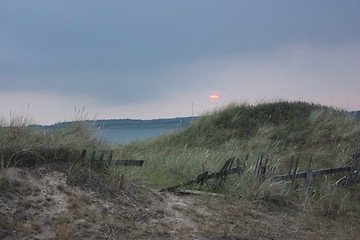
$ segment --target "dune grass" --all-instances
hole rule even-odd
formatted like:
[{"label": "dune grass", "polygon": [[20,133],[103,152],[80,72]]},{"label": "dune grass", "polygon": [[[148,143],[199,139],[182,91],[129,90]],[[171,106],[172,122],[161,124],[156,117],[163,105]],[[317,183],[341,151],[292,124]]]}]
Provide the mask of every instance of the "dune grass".
[{"label": "dune grass", "polygon": [[351,156],[360,144],[360,121],[353,116],[341,110],[303,102],[277,102],[273,103],[266,103],[254,106],[233,104],[202,117],[183,131],[169,134],[153,139],[132,143],[118,148],[120,158],[146,158],[150,169],[158,167],[165,170],[175,168],[178,175],[201,171],[204,168],[217,168],[227,159],[232,156],[242,158],[247,154],[251,155],[250,160],[254,161],[259,152],[265,152],[273,162],[279,172],[287,172],[291,156],[298,156],[304,161],[300,161],[300,168],[305,167],[310,154],[314,156],[314,168],[342,166],[349,163]]},{"label": "dune grass", "polygon": [[[348,212],[349,206],[354,207],[354,202],[347,204],[352,197],[350,189],[339,189],[333,185],[339,176],[318,177],[316,181],[316,189],[310,197],[304,199],[301,189],[302,182],[297,180],[294,187],[296,191],[290,191],[289,182],[275,182],[268,180],[260,183],[253,179],[254,163],[258,152],[265,152],[275,170],[274,174],[283,174],[287,173],[291,156],[300,157],[299,170],[305,170],[309,157],[313,156],[313,169],[345,166],[350,164],[352,155],[360,144],[360,121],[350,114],[342,110],[304,102],[295,102],[280,101],[271,103],[264,103],[257,105],[233,104],[203,116],[193,123],[184,131],[168,134],[154,139],[118,146],[118,158],[146,159],[143,169],[131,170],[132,177],[157,187],[162,187],[186,181],[195,177],[203,171],[217,172],[229,157],[237,157],[243,160],[248,153],[247,171],[240,177],[235,175],[230,177],[220,191],[231,195],[240,195],[244,198],[251,200],[262,199],[276,199],[281,202],[314,203],[309,205],[316,206],[324,212],[330,212],[325,209],[338,209],[334,212]],[[211,190],[215,182],[209,181],[202,189]]]},{"label": "dune grass", "polygon": [[[41,159],[40,156],[44,150],[54,151],[57,149],[70,152],[75,151],[80,151],[83,149],[96,148],[100,145],[94,133],[94,129],[84,121],[61,130],[45,130],[35,125],[34,124],[31,119],[21,116],[11,116],[9,121],[2,119],[0,123],[0,145],[1,167],[9,167],[24,163],[13,161],[17,156],[26,155],[32,155],[36,161],[42,162],[52,159]],[[37,165],[36,162],[31,164]]]},{"label": "dune grass", "polygon": [[[148,140],[135,142],[126,145],[110,146],[116,149],[115,159],[142,159],[146,161],[142,168],[111,167],[107,169],[106,174],[94,175],[98,179],[106,176],[105,184],[114,184],[119,189],[128,181],[138,181],[156,188],[164,187],[186,181],[195,177],[204,171],[217,172],[228,158],[235,157],[243,161],[247,154],[246,170],[240,177],[236,175],[230,176],[223,187],[215,190],[230,196],[239,196],[250,201],[265,201],[283,204],[305,204],[309,209],[327,214],[340,214],[350,212],[357,208],[357,196],[351,187],[339,188],[333,185],[340,176],[327,176],[317,178],[314,190],[309,196],[304,197],[301,180],[297,180],[292,188],[288,182],[274,182],[269,179],[260,182],[254,178],[254,163],[259,152],[265,152],[275,170],[273,174],[282,174],[287,173],[291,157],[295,156],[300,158],[299,171],[305,170],[309,157],[313,156],[313,169],[345,166],[350,164],[351,156],[360,144],[360,121],[350,114],[342,110],[304,102],[295,102],[279,101],[270,103],[262,103],[257,105],[233,104],[205,115],[193,122],[187,129]],[[1,167],[13,166],[12,157],[25,152],[39,153],[44,149],[65,149],[69,151],[88,149],[96,149],[109,147],[100,142],[94,134],[94,128],[84,121],[61,130],[53,131],[45,131],[38,128],[28,119],[21,117],[14,117],[8,121],[1,120],[0,138]],[[71,169],[70,182],[89,182],[89,169],[85,169],[80,163]],[[210,180],[199,189],[213,192],[217,182]]]}]

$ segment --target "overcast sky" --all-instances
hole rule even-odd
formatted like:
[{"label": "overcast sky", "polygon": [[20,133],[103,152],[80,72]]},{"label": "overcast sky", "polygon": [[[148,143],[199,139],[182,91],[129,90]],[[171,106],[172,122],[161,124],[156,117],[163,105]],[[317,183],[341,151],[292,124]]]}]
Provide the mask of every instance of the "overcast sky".
[{"label": "overcast sky", "polygon": [[[148,119],[197,115],[235,101],[252,103],[277,99],[309,101],[350,110],[360,110],[360,1],[318,0],[250,0],[246,1],[182,0],[105,0],[63,0],[59,1],[43,0],[0,0],[0,115],[9,119],[9,113],[30,116],[38,123],[49,124],[66,120],[73,120],[77,117],[74,109],[84,109],[90,119],[125,118]],[[217,102],[211,102],[210,95],[219,95]]]}]

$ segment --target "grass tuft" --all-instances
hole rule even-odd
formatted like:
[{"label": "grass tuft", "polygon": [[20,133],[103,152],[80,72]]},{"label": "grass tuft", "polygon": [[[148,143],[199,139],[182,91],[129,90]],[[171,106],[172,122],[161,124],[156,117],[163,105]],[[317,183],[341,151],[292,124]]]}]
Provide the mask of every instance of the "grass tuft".
[{"label": "grass tuft", "polygon": [[83,149],[91,149],[99,147],[99,142],[96,137],[94,130],[88,123],[83,122],[73,125],[61,130],[46,130],[33,124],[32,120],[21,116],[12,116],[9,121],[1,120],[0,131],[0,154],[1,168],[16,166],[20,165],[33,166],[46,162],[49,162],[53,159],[44,159],[43,155],[44,151],[54,152],[59,149],[66,152],[80,151]]}]

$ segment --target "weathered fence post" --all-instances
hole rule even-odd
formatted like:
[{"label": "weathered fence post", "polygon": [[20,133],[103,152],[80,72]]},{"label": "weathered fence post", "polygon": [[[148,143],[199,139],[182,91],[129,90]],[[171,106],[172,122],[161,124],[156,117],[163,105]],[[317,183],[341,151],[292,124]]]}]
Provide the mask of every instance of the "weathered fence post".
[{"label": "weathered fence post", "polygon": [[114,151],[115,150],[112,150],[109,152],[108,161],[111,162],[113,157]]},{"label": "weathered fence post", "polygon": [[78,157],[78,162],[81,162],[85,159],[87,151],[84,149],[83,149],[80,154],[79,159]]},{"label": "weathered fence post", "polygon": [[217,176],[217,179],[215,188],[221,188],[226,180],[228,174],[230,169],[231,169],[233,163],[235,158],[233,157],[229,159],[225,162],[225,163],[220,171]]},{"label": "weathered fence post", "polygon": [[263,181],[264,180],[266,175],[267,167],[269,160],[270,159],[266,158],[264,159],[265,154],[262,152],[260,152],[257,158],[255,165],[255,169],[254,174],[255,172],[255,179],[256,177],[259,181]]},{"label": "weathered fence post", "polygon": [[[241,167],[240,159],[238,157],[236,160],[236,166],[239,170]],[[240,176],[241,175],[240,171],[237,172],[238,176]]]},{"label": "weathered fence post", "polygon": [[352,157],[352,162],[350,168],[350,170],[347,176],[345,184],[349,184],[353,181],[357,181],[359,177],[359,165],[358,161],[360,156],[360,147]]},{"label": "weathered fence post", "polygon": [[356,174],[355,178],[355,181],[359,181],[360,179],[360,148],[358,148],[355,154],[356,164],[356,168],[355,173],[356,171],[355,176]]},{"label": "weathered fence post", "polygon": [[203,173],[198,176],[195,180],[196,185],[197,184],[200,184],[201,187],[203,185],[205,181],[207,176],[208,176],[208,171],[204,171]]},{"label": "weathered fence post", "polygon": [[258,156],[255,163],[254,176],[259,179],[260,167],[262,165],[262,161],[264,156],[264,153],[263,152],[259,152]]},{"label": "weathered fence post", "polygon": [[94,149],[91,154],[90,161],[89,160],[89,165],[92,166],[95,161],[96,151],[95,149]]},{"label": "weathered fence post", "polygon": [[306,194],[309,194],[311,190],[312,185],[314,180],[314,176],[312,171],[311,166],[313,158],[313,156],[311,155],[309,160],[308,163],[306,174],[305,182],[304,187],[304,191],[305,189]]},{"label": "weathered fence post", "polygon": [[267,168],[269,160],[268,158],[265,158],[265,162],[261,162],[262,165],[260,165],[259,170],[259,175],[258,177],[260,181],[261,181],[265,180],[267,171]]},{"label": "weathered fence post", "polygon": [[100,153],[99,162],[100,164],[103,160],[105,155],[105,150],[101,150]]},{"label": "weathered fence post", "polygon": [[101,167],[103,163],[103,161],[105,154],[105,150],[101,150],[100,153],[99,158],[96,162],[97,167]]},{"label": "weathered fence post", "polygon": [[292,156],[290,162],[290,164],[288,174],[289,180],[291,176],[292,167],[293,167],[294,156]]}]

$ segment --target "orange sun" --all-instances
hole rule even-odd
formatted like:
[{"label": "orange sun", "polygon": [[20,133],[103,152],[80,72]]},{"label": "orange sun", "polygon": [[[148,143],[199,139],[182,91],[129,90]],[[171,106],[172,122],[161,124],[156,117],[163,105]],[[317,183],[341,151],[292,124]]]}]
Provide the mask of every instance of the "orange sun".
[{"label": "orange sun", "polygon": [[212,102],[216,103],[219,98],[219,96],[215,94],[213,94],[209,96],[211,101]]}]

